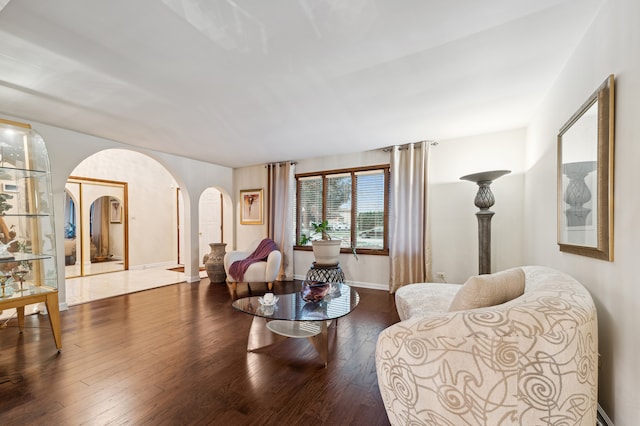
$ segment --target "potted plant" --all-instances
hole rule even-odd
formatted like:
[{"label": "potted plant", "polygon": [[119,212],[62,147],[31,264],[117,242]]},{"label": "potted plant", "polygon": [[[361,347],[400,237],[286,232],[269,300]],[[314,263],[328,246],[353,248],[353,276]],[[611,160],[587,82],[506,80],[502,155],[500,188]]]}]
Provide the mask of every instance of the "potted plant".
[{"label": "potted plant", "polygon": [[311,223],[313,230],[308,234],[302,234],[299,244],[302,245],[306,245],[311,241],[316,264],[323,265],[337,265],[339,261],[340,248],[342,240],[338,239],[333,239],[329,233],[330,227],[327,220],[319,223],[313,222]]},{"label": "potted plant", "polygon": [[[313,230],[308,234],[302,234],[299,245],[306,245],[311,242],[313,249],[315,259],[317,264],[322,265],[337,265],[339,257],[342,240],[332,238],[329,232],[331,228],[326,220],[320,223],[311,222]],[[355,246],[351,245],[351,250],[357,261],[358,258]]]}]

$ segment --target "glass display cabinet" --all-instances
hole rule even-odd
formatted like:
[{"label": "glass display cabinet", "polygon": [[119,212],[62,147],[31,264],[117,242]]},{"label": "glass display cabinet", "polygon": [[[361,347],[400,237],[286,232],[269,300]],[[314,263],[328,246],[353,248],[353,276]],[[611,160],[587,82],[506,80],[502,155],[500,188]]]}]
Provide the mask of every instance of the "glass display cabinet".
[{"label": "glass display cabinet", "polygon": [[24,329],[25,306],[45,302],[57,350],[61,350],[61,339],[58,298],[57,270],[52,192],[49,159],[44,140],[26,124],[0,119],[0,310],[16,308],[20,332]]}]

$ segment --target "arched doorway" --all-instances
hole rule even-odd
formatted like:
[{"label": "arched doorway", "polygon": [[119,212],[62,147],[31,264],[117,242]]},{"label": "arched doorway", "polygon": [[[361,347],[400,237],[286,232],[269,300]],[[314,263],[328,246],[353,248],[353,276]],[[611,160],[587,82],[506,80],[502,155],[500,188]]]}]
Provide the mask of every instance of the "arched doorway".
[{"label": "arched doorway", "polygon": [[[82,263],[87,270],[108,272],[105,268],[112,270],[133,270],[176,266],[177,261],[175,231],[177,224],[175,189],[178,185],[167,169],[156,160],[144,154],[124,149],[108,149],[94,154],[79,163],[71,173],[66,186],[67,191],[74,197],[76,212],[84,217],[76,222],[76,239],[81,239],[79,251],[84,253]],[[103,247],[101,251],[92,230],[98,223],[96,216],[97,208],[93,203],[102,197],[106,197],[99,210],[107,212],[102,217],[109,217],[104,222],[109,230],[109,244],[103,239]],[[80,226],[86,228],[86,232],[80,233]]]},{"label": "arched doorway", "polygon": [[[225,213],[224,204],[225,204],[223,194],[216,188],[211,187],[204,190],[199,199],[199,230],[198,234],[199,238],[199,258],[202,266],[202,260],[205,254],[209,254],[210,250],[209,243],[218,243],[223,242],[224,236],[224,228],[225,222],[223,218]],[[179,188],[176,189],[177,214],[179,222],[177,228],[178,250],[178,263],[183,265],[183,260],[181,255],[184,251],[184,239],[182,236],[184,231],[182,225],[184,222],[184,213],[183,198]]]}]

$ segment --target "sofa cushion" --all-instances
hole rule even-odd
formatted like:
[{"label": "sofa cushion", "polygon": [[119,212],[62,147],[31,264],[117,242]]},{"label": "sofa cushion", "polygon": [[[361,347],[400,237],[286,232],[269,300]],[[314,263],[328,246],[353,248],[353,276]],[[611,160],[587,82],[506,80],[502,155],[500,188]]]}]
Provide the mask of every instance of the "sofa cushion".
[{"label": "sofa cushion", "polygon": [[424,317],[428,315],[447,313],[454,297],[462,287],[461,284],[435,283],[414,283],[402,287],[396,291],[395,295],[396,307],[400,320],[404,320],[415,317]]},{"label": "sofa cushion", "polygon": [[486,307],[502,304],[520,296],[524,293],[525,285],[525,276],[522,268],[514,268],[491,274],[479,275],[470,277],[460,289],[453,299],[448,311],[456,311]]}]

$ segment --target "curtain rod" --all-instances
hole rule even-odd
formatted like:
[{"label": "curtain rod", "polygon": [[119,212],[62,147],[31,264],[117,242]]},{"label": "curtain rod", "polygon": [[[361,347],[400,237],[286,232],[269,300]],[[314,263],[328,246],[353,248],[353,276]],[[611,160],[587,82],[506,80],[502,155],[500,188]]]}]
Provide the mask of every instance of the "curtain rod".
[{"label": "curtain rod", "polygon": [[[430,140],[426,140],[422,141],[414,142],[417,143],[425,142],[427,143],[431,146],[437,146],[440,144],[436,141]],[[403,150],[408,148],[408,146],[412,143],[408,143],[401,145],[395,145],[400,147],[398,149]],[[395,146],[391,146],[383,148],[382,149],[383,152],[388,152],[392,151]]]},{"label": "curtain rod", "polygon": [[283,162],[279,162],[269,163],[264,165],[265,169],[266,167],[277,166],[275,165],[281,166],[286,165],[284,164],[288,163],[291,165],[295,165],[298,163],[295,161],[281,161]]}]

